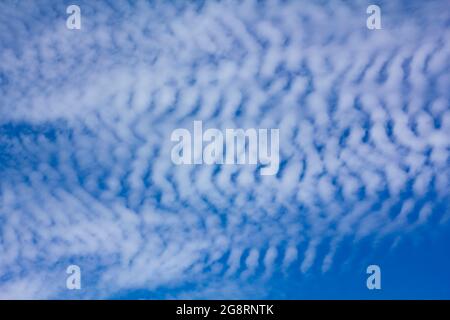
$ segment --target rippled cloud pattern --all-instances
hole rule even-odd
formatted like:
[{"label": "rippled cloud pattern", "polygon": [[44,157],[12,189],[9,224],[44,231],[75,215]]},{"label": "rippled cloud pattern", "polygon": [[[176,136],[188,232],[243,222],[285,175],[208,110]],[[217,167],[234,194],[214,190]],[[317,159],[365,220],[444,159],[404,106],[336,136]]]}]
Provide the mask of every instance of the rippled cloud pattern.
[{"label": "rippled cloud pattern", "polygon": [[[450,78],[450,5],[444,1],[377,1],[382,11],[382,30],[368,30],[366,25],[368,1],[206,1],[202,2],[164,1],[76,1],[81,8],[82,30],[66,29],[66,1],[0,1],[0,298],[99,298],[126,297],[131,292],[143,292],[145,298],[271,298],[296,297],[273,289],[288,279],[296,278],[300,283],[309,277],[338,277],[342,267],[364,274],[360,284],[365,287],[365,267],[372,262],[369,251],[379,248],[394,256],[398,246],[409,238],[417,242],[419,250],[428,250],[420,243],[444,230],[449,225]],[[189,128],[199,119],[207,128],[280,128],[280,166],[277,175],[261,176],[256,165],[174,165],[171,160],[171,132],[177,128]],[[72,263],[81,266],[83,289],[72,293],[65,288],[66,267]]]}]

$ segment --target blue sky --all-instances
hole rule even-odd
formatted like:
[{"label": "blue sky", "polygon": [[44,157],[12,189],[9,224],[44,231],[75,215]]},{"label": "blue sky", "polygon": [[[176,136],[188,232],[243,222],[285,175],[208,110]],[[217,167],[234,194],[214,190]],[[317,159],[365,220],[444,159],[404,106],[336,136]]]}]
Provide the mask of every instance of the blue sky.
[{"label": "blue sky", "polygon": [[[430,1],[219,1],[215,2],[91,1],[0,1],[0,298],[46,299],[197,299],[402,299],[450,299],[449,217],[450,86],[450,9],[447,1]],[[276,128],[280,130],[280,169],[275,176],[261,176],[255,165],[175,165],[171,160],[171,133],[178,128],[191,128],[195,120],[210,128]],[[73,263],[81,268],[82,290],[66,289],[66,268]],[[366,289],[366,267],[373,264],[381,266],[381,290]],[[371,3],[380,6],[382,30],[368,30],[366,9]],[[68,30],[66,8],[73,3],[81,8],[81,30]]]}]

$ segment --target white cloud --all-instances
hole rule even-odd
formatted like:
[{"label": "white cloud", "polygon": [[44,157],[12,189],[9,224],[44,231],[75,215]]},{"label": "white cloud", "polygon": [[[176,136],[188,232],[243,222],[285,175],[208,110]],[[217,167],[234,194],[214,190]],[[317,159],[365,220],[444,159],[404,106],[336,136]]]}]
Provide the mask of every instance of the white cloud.
[{"label": "white cloud", "polygon": [[[36,19],[32,31],[27,23],[39,4],[53,15],[56,6],[23,1],[13,8],[11,4],[0,3],[1,22],[0,83],[2,101],[0,108],[0,130],[12,124],[13,134],[0,134],[0,257],[0,289],[3,297],[54,297],[68,294],[52,279],[43,281],[56,265],[71,260],[87,261],[87,277],[95,287],[88,295],[108,296],[120,290],[136,288],[152,289],[225,275],[231,282],[229,290],[243,278],[276,272],[293,266],[308,273],[318,260],[324,272],[330,269],[342,238],[350,234],[359,239],[382,231],[404,233],[426,223],[433,212],[433,203],[426,202],[413,222],[407,220],[416,200],[433,190],[444,200],[448,198],[448,157],[450,118],[447,74],[450,47],[444,40],[448,32],[444,16],[438,15],[417,30],[413,18],[381,32],[367,33],[357,6],[331,4],[333,11],[310,2],[272,2],[267,10],[250,1],[222,3],[208,2],[200,12],[188,4],[184,10],[168,4],[151,6],[142,1],[135,7],[121,2],[116,11],[101,3],[81,3],[88,17],[80,33],[71,32],[57,19]],[[280,127],[281,159],[287,163],[280,171],[280,178],[254,176],[256,168],[233,166],[173,166],[170,160],[170,131],[177,127],[188,127],[199,118],[212,127]],[[203,289],[199,296],[220,294],[227,295],[231,292],[213,285]],[[403,210],[392,220],[387,212],[400,202]],[[330,250],[324,253],[318,249],[325,242]],[[403,196],[411,184],[413,196]],[[371,210],[375,203],[382,203],[378,212]],[[394,7],[393,16],[402,11]]]}]

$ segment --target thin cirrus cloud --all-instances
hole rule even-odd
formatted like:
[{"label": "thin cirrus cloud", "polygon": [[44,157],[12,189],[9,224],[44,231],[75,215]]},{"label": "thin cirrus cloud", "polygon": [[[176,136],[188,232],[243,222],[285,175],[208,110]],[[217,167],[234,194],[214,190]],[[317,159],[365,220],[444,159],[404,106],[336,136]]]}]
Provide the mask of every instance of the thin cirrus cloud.
[{"label": "thin cirrus cloud", "polygon": [[[81,266],[85,289],[77,293],[81,297],[110,297],[123,290],[174,288],[192,284],[189,289],[166,295],[182,297],[239,297],[264,296],[264,286],[252,285],[250,279],[271,279],[280,273],[317,273],[330,271],[344,239],[380,241],[391,235],[401,238],[421,228],[432,234],[435,226],[448,224],[449,212],[444,205],[449,199],[448,139],[450,132],[448,18],[445,1],[402,3],[382,3],[383,30],[368,30],[365,25],[367,3],[362,1],[352,4],[332,2],[322,5],[304,1],[238,1],[177,4],[144,2],[81,1],[82,30],[66,30],[64,4],[25,1],[0,3],[0,298],[66,298],[65,269],[71,262]],[[260,176],[255,166],[226,165],[174,166],[170,159],[170,133],[178,127],[191,128],[193,120],[202,120],[205,126],[217,128],[280,128],[280,170],[276,176]]]}]

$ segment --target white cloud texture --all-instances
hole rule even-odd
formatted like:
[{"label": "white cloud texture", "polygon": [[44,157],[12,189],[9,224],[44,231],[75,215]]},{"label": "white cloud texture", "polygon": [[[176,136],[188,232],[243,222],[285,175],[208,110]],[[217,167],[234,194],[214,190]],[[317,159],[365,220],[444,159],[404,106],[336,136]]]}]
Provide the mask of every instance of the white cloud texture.
[{"label": "white cloud texture", "polygon": [[[229,297],[245,278],[270,277],[279,270],[308,273],[316,263],[324,272],[332,268],[335,255],[344,239],[383,238],[389,235],[402,236],[422,226],[431,234],[435,225],[448,222],[448,207],[436,206],[449,201],[450,96],[448,11],[444,0],[403,6],[389,2],[382,4],[383,30],[366,29],[366,1],[351,4],[334,1],[322,6],[309,1],[245,1],[207,2],[203,5],[113,1],[81,1],[82,30],[66,30],[64,3],[20,1],[0,3],[0,298],[28,298],[67,297],[65,267],[73,263],[81,265],[85,290],[79,293],[81,297],[108,297],[122,290],[163,288],[198,282],[202,293],[188,290],[181,297]],[[278,175],[261,177],[256,166],[174,166],[170,159],[171,131],[180,127],[191,128],[193,120],[202,120],[206,128],[279,128],[281,165]]]}]

